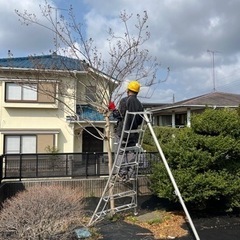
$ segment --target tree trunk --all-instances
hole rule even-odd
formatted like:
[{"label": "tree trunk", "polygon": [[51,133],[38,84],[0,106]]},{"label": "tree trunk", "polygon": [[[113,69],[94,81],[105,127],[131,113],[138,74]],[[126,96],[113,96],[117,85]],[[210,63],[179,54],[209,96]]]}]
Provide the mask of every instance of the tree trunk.
[{"label": "tree trunk", "polygon": [[[107,147],[108,159],[108,166],[109,174],[111,173],[113,165],[112,150],[110,142],[111,142],[111,138],[110,123],[110,112],[108,112],[105,117],[106,123],[105,133],[106,135],[105,139]],[[115,206],[114,199],[110,198],[110,203],[111,215],[115,214],[113,210]],[[113,195],[113,186],[112,184],[108,186],[109,188],[109,194],[112,195]]]}]

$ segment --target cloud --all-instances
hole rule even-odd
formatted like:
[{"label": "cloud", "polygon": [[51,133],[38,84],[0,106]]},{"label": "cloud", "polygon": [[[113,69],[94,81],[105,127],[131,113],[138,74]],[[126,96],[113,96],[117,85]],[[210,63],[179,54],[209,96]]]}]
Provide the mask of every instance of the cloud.
[{"label": "cloud", "polygon": [[[239,12],[240,6],[240,0],[234,0],[229,1],[221,0],[151,0],[147,1],[131,0],[112,0],[110,5],[109,1],[99,0],[91,0],[73,1],[69,0],[68,5],[73,4],[75,14],[81,23],[84,20],[85,31],[88,37],[92,37],[99,50],[107,57],[108,43],[106,40],[108,27],[112,27],[116,33],[122,33],[123,29],[120,24],[119,15],[121,11],[125,10],[130,14],[132,13],[135,19],[136,14],[141,14],[146,10],[148,14],[148,24],[151,35],[150,40],[145,44],[145,48],[149,49],[151,55],[157,57],[161,63],[162,68],[160,78],[165,75],[167,67],[170,67],[170,75],[167,81],[156,87],[151,99],[148,99],[165,103],[165,99],[171,99],[174,93],[176,101],[213,91],[213,70],[214,70],[215,82],[217,90],[239,93],[240,85],[240,69],[239,65],[240,55],[240,24],[240,16]],[[23,0],[19,1],[11,0],[6,1],[0,1],[0,56],[6,56],[8,48],[16,55],[23,56],[31,54],[45,53],[54,48],[52,41],[53,37],[52,33],[41,28],[21,26],[13,9],[23,10],[27,8],[30,12],[38,13],[40,20],[45,21],[41,18],[38,5],[44,1],[42,0],[35,1],[29,0]],[[59,8],[66,8],[66,1],[60,0],[52,0],[52,4]],[[213,68],[213,55],[207,52],[208,49],[214,52],[214,69]],[[129,30],[133,32],[134,24],[134,20],[132,26],[129,26]]]},{"label": "cloud", "polygon": [[49,25],[46,20],[41,16],[39,5],[44,4],[44,0],[33,1],[29,0],[18,1],[12,0],[6,1],[0,1],[0,45],[1,47],[0,52],[0,56],[7,57],[8,50],[12,51],[13,56],[24,56],[28,55],[45,53],[49,50],[53,48],[53,35],[50,31],[38,26],[31,24],[27,26],[23,24],[19,21],[19,18],[15,12],[17,10],[22,13],[26,10],[30,13],[35,13],[40,21],[45,25]]},{"label": "cloud", "polygon": [[[240,42],[240,24],[239,26],[240,17],[238,10],[240,7],[240,1],[236,0],[231,1],[217,0],[202,1],[198,0],[168,0],[162,1],[152,0],[147,3],[135,0],[129,1],[114,1],[114,11],[110,11],[109,7],[105,1],[89,0],[85,2],[91,5],[91,10],[86,16],[86,21],[89,33],[97,37],[103,36],[104,27],[111,24],[117,29],[117,18],[120,10],[126,9],[130,13],[137,14],[147,10],[149,18],[148,23],[151,34],[151,38],[145,47],[150,50],[151,54],[157,56],[161,63],[164,71],[170,66],[170,77],[167,82],[159,85],[159,91],[165,90],[167,93],[171,84],[171,95],[174,91],[179,96],[179,100],[187,96],[191,97],[198,94],[202,94],[213,90],[212,61],[213,63],[212,55],[207,52],[208,48],[215,53],[214,68],[217,89],[222,90],[227,89],[234,92],[240,92],[234,87],[226,87],[239,79],[239,73],[232,76],[230,72],[231,79],[223,77],[225,73],[233,71],[239,64]],[[96,24],[93,20],[101,18],[100,25]],[[161,96],[156,92],[154,96]],[[221,84],[225,87],[220,88]]]}]

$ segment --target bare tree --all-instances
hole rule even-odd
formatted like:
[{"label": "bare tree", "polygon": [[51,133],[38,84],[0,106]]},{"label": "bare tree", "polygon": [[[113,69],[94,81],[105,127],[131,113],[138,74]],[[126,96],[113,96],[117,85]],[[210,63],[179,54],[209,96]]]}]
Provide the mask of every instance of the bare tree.
[{"label": "bare tree", "polygon": [[[27,25],[34,24],[41,26],[53,32],[55,36],[54,42],[55,42],[56,51],[69,56],[78,60],[84,67],[86,74],[83,81],[75,71],[67,71],[68,76],[76,81],[88,91],[89,95],[82,100],[82,95],[78,95],[77,90],[64,81],[59,80],[67,73],[57,73],[59,81],[57,85],[57,94],[53,96],[53,92],[51,87],[42,87],[41,91],[50,97],[57,97],[57,99],[62,105],[62,109],[77,118],[76,107],[70,103],[73,99],[77,102],[85,101],[89,105],[103,115],[106,123],[104,133],[98,131],[100,138],[106,143],[109,162],[109,172],[112,168],[112,160],[111,139],[114,135],[110,130],[110,120],[111,112],[108,108],[109,101],[114,101],[116,106],[125,91],[124,87],[128,79],[138,80],[142,86],[146,86],[150,89],[154,85],[166,80],[167,79],[159,80],[157,77],[157,73],[161,66],[156,59],[149,55],[149,51],[144,48],[144,44],[149,40],[150,36],[147,24],[148,16],[146,10],[142,16],[138,13],[136,17],[136,22],[133,29],[131,23],[134,17],[133,14],[127,14],[125,10],[120,14],[119,18],[124,30],[123,34],[116,34],[113,28],[107,30],[108,36],[107,40],[108,44],[108,50],[107,55],[99,51],[95,45],[94,41],[91,37],[87,38],[84,27],[85,26],[78,22],[71,7],[69,10],[67,19],[60,15],[57,20],[54,9],[46,0],[44,7],[40,5],[41,13],[48,20],[49,25],[42,24],[35,14],[26,11],[22,12],[15,10],[21,22]],[[43,71],[41,66],[35,70],[43,78],[48,78],[47,71]]]},{"label": "bare tree", "polygon": [[[0,228],[0,240],[13,239],[66,239],[71,239],[75,228],[86,225],[86,219],[83,218],[88,215],[84,209],[84,203],[81,191],[59,186],[55,184],[48,186],[41,185],[39,184],[19,193],[14,197],[7,200],[3,203],[3,207],[0,214],[0,219],[1,223]],[[82,219],[78,218],[80,213],[82,217]]]}]

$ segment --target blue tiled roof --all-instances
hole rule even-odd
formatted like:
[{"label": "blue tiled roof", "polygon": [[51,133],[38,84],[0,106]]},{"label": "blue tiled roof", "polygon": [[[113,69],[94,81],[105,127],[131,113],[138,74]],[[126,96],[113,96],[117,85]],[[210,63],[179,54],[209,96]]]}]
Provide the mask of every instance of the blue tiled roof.
[{"label": "blue tiled roof", "polygon": [[40,69],[59,70],[69,70],[84,71],[84,67],[86,64],[85,62],[78,59],[75,59],[62,56],[55,54],[51,54],[53,55],[33,56],[28,57],[12,58],[6,58],[0,59],[0,67],[4,67],[34,69]]}]

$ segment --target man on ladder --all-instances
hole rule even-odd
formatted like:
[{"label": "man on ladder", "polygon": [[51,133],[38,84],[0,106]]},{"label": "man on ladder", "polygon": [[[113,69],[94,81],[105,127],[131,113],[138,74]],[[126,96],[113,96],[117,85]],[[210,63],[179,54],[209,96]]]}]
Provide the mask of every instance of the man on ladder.
[{"label": "man on ladder", "polygon": [[[140,90],[140,85],[138,81],[132,81],[128,84],[127,91],[127,96],[120,100],[118,111],[116,108],[114,103],[112,101],[109,105],[109,109],[113,111],[113,117],[118,120],[117,124],[116,135],[117,141],[118,143],[121,136],[123,126],[123,122],[126,112],[126,111],[131,112],[143,112],[143,107],[137,96]],[[133,130],[137,129],[142,122],[142,117],[138,115],[134,116],[133,115],[129,115],[125,126],[125,130]],[[128,181],[132,177],[134,177],[134,170],[130,167],[122,167],[119,172],[119,177],[121,181]],[[131,133],[129,137],[123,135],[123,141],[126,147],[133,147],[137,145],[138,139],[138,133]],[[127,152],[125,160],[125,163],[130,162],[134,157],[134,151],[132,152]]]}]

